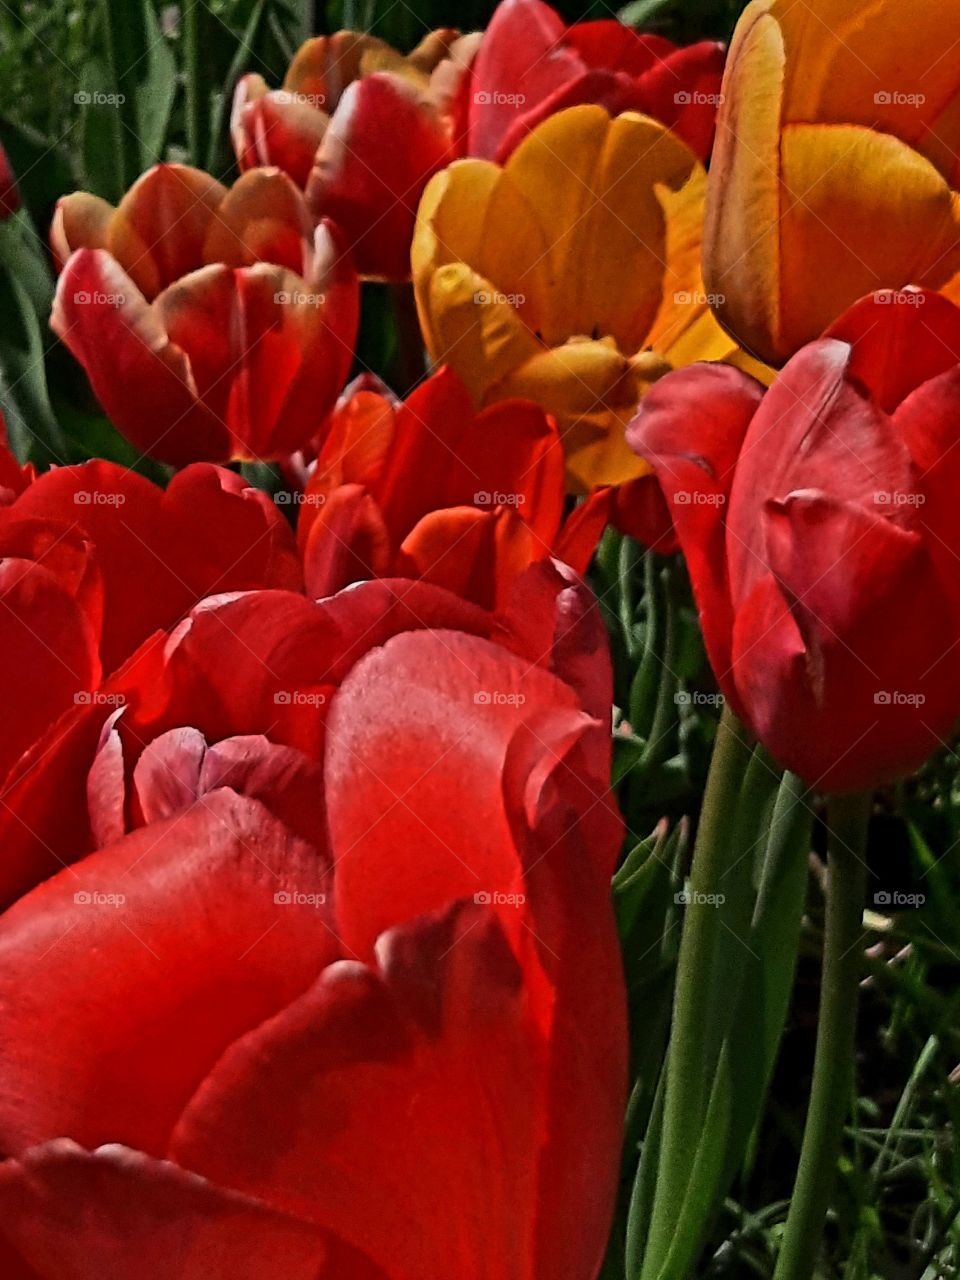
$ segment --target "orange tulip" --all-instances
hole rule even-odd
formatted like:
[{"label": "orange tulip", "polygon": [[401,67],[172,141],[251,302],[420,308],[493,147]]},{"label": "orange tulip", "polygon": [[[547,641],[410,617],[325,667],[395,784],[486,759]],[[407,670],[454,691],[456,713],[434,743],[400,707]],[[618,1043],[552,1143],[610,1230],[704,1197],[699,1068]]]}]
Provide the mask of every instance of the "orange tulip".
[{"label": "orange tulip", "polygon": [[701,284],[699,254],[706,174],[694,154],[672,133],[653,119],[629,112],[612,119],[600,105],[581,105],[550,117],[529,134],[502,167],[480,159],[459,161],[432,179],[421,204],[412,255],[414,280],[425,339],[433,360],[448,363],[462,377],[478,406],[517,396],[534,400],[556,419],[564,439],[568,487],[578,492],[632,480],[649,471],[625,444],[624,431],[645,389],[671,368],[696,360],[733,358],[737,349],[714,320]]},{"label": "orange tulip", "polygon": [[359,285],[338,229],[324,222],[315,230],[300,192],[280,170],[258,170],[243,176],[230,191],[201,171],[179,165],[158,165],[140,178],[116,208],[96,196],[78,192],[60,201],[51,233],[53,252],[63,267],[50,324],[84,367],[108,416],[136,447],[167,462],[281,457],[307,443],[334,402],[350,369],[358,319]]},{"label": "orange tulip", "polygon": [[780,363],[817,336],[857,298],[883,288],[922,284],[960,299],[960,105],[957,55],[947,47],[960,20],[960,0],[946,0],[933,23],[924,0],[878,0],[866,7],[857,0],[754,0],[740,17],[728,59],[711,173],[704,241],[704,271],[708,289],[718,295],[720,318],[739,340],[771,362]]}]

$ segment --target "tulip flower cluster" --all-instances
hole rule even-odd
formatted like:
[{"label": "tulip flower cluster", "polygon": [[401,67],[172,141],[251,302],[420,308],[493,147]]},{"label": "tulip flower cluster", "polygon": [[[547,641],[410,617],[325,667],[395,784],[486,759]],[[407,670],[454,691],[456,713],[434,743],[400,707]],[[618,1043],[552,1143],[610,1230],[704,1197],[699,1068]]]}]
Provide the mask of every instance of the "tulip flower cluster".
[{"label": "tulip flower cluster", "polygon": [[[778,1247],[776,1280],[812,1280],[851,1087],[868,824],[874,793],[919,771],[960,725],[960,66],[915,3],[751,0],[731,41],[680,45],[612,19],[568,23],[543,0],[501,0],[484,32],[430,29],[409,53],[359,30],[310,37],[281,76],[234,72],[221,123],[236,166],[220,180],[192,143],[201,97],[187,77],[188,146],[159,147],[111,190],[62,192],[47,207],[49,255],[8,296],[24,301],[26,345],[43,371],[39,314],[75,360],[70,390],[32,400],[64,432],[46,439],[13,393],[34,376],[0,334],[0,438],[0,932],[0,1259],[23,1280],[273,1280],[690,1280],[759,1124],[789,1006],[815,812],[828,834],[823,999],[802,1160]],[[0,284],[36,213],[0,146]],[[697,676],[723,715],[702,714],[682,687]],[[369,335],[391,299],[395,314],[381,360]],[[641,1011],[651,954],[665,983]],[[700,730],[713,764],[699,771],[689,743]]]}]

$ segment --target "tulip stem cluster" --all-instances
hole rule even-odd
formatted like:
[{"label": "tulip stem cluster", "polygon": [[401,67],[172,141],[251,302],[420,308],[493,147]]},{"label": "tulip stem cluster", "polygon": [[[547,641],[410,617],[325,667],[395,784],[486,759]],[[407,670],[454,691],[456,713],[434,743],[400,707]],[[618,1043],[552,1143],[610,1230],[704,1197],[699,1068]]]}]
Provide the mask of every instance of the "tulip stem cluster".
[{"label": "tulip stem cluster", "polygon": [[810,1280],[815,1268],[834,1179],[844,1121],[848,1112],[854,1075],[855,1032],[862,953],[862,922],[867,873],[864,857],[871,798],[869,794],[831,797],[828,810],[829,854],[821,998],[812,1087],[798,1171],[774,1280]]}]

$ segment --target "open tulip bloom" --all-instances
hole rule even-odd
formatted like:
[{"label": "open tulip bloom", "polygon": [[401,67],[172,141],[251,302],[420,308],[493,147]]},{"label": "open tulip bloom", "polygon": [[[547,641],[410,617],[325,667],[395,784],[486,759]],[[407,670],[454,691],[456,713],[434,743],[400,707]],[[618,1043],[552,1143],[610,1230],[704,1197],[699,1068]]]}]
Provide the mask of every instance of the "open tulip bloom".
[{"label": "open tulip bloom", "polygon": [[300,192],[278,169],[259,169],[241,177],[229,192],[209,175],[182,165],[159,165],[141,177],[116,209],[100,198],[79,192],[61,201],[51,233],[52,248],[63,265],[51,322],[55,332],[83,364],[99,399],[117,426],[143,452],[176,465],[195,460],[261,459],[285,456],[305,444],[334,400],[350,368],[358,319],[358,282],[349,252],[338,229],[325,221],[315,229]]},{"label": "open tulip bloom", "polygon": [[[322,6],[299,0],[177,5],[101,0],[88,23],[64,0],[37,37],[0,12],[0,42],[14,71],[0,87],[0,1271],[14,1280],[732,1280],[871,1280],[898,1265],[926,1280],[958,1271],[955,1103],[960,690],[960,158],[960,0],[788,0],[627,5],[618,20],[563,0]],[[84,67],[73,103],[33,102],[34,70]],[[896,874],[918,880],[931,910],[874,888]],[[368,29],[331,31],[327,10]]]}]

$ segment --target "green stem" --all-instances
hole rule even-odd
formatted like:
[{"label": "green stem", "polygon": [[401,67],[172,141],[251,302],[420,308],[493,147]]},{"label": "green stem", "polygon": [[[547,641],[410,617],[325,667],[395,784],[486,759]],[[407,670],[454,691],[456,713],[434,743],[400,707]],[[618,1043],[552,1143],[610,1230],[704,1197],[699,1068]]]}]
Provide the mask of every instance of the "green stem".
[{"label": "green stem", "polygon": [[201,24],[203,13],[202,0],[188,0],[183,9],[183,35],[185,94],[185,119],[188,148],[192,163],[196,166],[203,166],[208,151],[207,118],[202,90],[204,79],[201,64]]},{"label": "green stem", "polygon": [[[676,698],[678,682],[675,672],[678,664],[677,651],[680,643],[679,610],[677,599],[677,567],[669,559],[665,564],[661,575],[663,587],[662,610],[664,617],[661,652],[655,654],[659,672],[653,718],[647,735],[648,741],[643,764],[659,763],[669,758],[675,748],[675,735],[671,730],[676,723],[678,715]],[[653,557],[654,553],[647,551],[647,558]]]},{"label": "green stem", "polygon": [[101,0],[99,8],[103,47],[109,72],[112,89],[123,97],[111,115],[110,131],[112,135],[116,167],[114,191],[118,198],[123,195],[140,170],[139,141],[135,131],[129,126],[128,116],[133,112],[132,88],[127,82],[129,78],[125,67],[121,68],[121,44],[115,24],[115,9],[111,0]]},{"label": "green stem", "polygon": [[722,927],[710,896],[721,892],[721,878],[733,857],[738,814],[738,798],[753,746],[733,713],[726,707],[719,724],[695,844],[690,885],[692,897],[686,911],[678,961],[673,1026],[668,1054],[663,1131],[656,1206],[651,1224],[643,1280],[654,1273],[655,1260],[666,1256],[685,1194],[690,1153],[695,1152],[707,1106],[714,1063],[706,1061],[703,1044],[705,1028],[711,1024],[711,973],[718,930]]},{"label": "green stem", "polygon": [[812,1086],[798,1170],[774,1280],[811,1280],[817,1264],[853,1082],[857,1002],[862,960],[861,935],[867,871],[864,859],[871,795],[833,796],[828,805],[829,834],[827,895],[821,997]]},{"label": "green stem", "polygon": [[[624,534],[620,542],[617,574],[619,586],[619,617],[628,655],[632,660],[636,657],[638,650],[635,631],[636,615],[636,599],[634,587],[635,572],[641,556],[640,547],[630,538]],[[645,563],[645,598],[647,606],[647,642],[645,648],[649,650],[650,638],[651,616],[656,617],[657,610],[656,585],[649,565]],[[643,679],[644,665],[642,661],[635,682]],[[631,719],[631,725],[639,737],[644,735]],[[631,696],[630,715],[634,712],[633,700]]]}]

